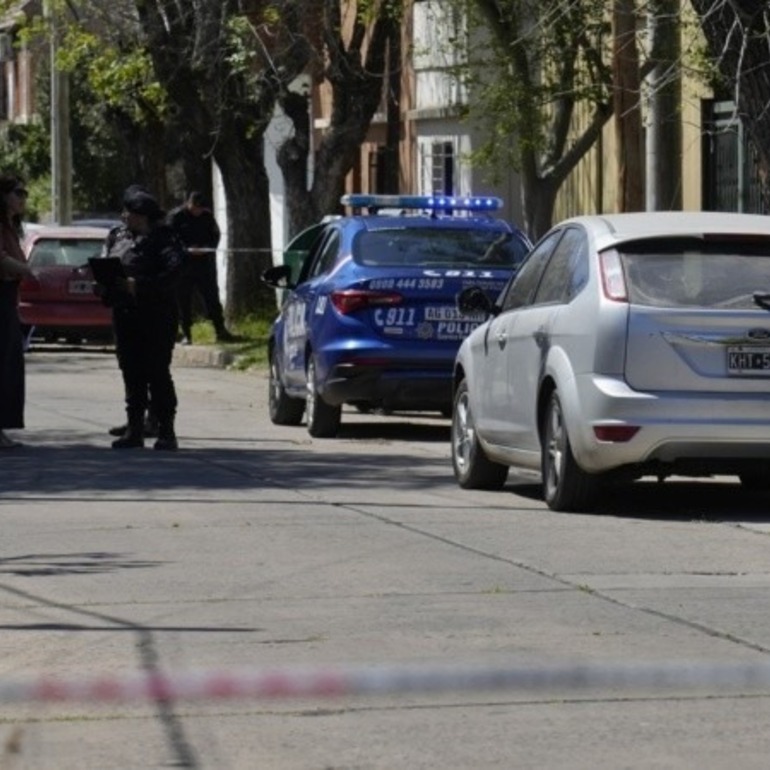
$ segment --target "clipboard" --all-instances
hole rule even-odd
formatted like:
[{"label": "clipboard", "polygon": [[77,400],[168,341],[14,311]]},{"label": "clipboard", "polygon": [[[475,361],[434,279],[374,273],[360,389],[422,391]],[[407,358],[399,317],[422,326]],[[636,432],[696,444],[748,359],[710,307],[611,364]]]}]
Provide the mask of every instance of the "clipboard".
[{"label": "clipboard", "polygon": [[127,277],[121,259],[117,257],[92,257],[88,259],[88,263],[93,275],[95,282],[107,287],[113,287],[119,277]]}]

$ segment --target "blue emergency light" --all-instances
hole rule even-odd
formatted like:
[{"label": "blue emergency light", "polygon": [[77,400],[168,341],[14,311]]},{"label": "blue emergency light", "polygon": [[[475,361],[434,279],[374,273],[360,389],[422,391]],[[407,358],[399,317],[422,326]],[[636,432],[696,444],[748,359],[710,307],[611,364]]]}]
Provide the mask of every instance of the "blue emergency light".
[{"label": "blue emergency light", "polygon": [[341,204],[353,208],[360,208],[379,209],[383,208],[402,209],[415,209],[436,211],[447,210],[480,211],[493,211],[501,209],[504,203],[501,198],[490,196],[448,196],[426,195],[387,195],[365,194],[346,194],[340,200]]}]

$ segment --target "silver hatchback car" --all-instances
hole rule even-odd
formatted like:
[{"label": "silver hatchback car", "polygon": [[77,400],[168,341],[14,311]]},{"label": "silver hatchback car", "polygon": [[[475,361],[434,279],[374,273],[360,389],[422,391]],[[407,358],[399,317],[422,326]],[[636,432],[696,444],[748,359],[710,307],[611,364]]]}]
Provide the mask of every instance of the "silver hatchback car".
[{"label": "silver hatchback car", "polygon": [[660,212],[577,217],[560,223],[539,241],[494,305],[471,287],[457,297],[461,312],[486,311],[491,317],[464,340],[456,357],[453,388],[452,458],[456,479],[463,488],[502,488],[510,467],[540,472],[547,506],[558,511],[588,510],[597,503],[607,482],[673,474],[689,476],[737,475],[745,486],[770,489],[770,216],[709,212]]}]

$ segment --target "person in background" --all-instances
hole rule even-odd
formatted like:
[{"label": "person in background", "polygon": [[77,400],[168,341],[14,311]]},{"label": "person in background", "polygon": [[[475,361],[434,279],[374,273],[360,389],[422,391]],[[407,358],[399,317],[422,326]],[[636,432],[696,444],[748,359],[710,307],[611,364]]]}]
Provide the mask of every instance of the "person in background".
[{"label": "person in background", "polygon": [[144,425],[145,415],[150,399],[158,422],[158,437],[154,445],[155,450],[175,451],[178,447],[174,424],[178,402],[170,369],[178,322],[176,294],[177,283],[185,257],[184,248],[170,227],[164,223],[165,214],[154,197],[144,189],[133,186],[125,191],[123,215],[125,227],[114,228],[108,235],[104,250],[105,256],[119,258],[126,274],[113,286],[99,289],[104,302],[112,307],[117,356],[124,382],[127,417],[126,432],[111,444],[116,450],[144,447]]},{"label": "person in background", "polygon": [[24,429],[25,381],[24,340],[18,312],[18,286],[21,279],[32,274],[20,244],[22,233],[21,223],[28,194],[21,179],[12,174],[2,174],[0,178],[0,450],[17,448],[22,445],[4,433],[6,429]]},{"label": "person in background", "polygon": [[185,202],[170,213],[168,222],[187,249],[188,259],[178,285],[178,297],[181,326],[181,344],[188,345],[192,343],[192,314],[193,292],[197,289],[203,299],[206,313],[214,326],[217,342],[231,342],[237,340],[225,326],[223,310],[219,297],[216,251],[221,235],[218,225],[201,192],[195,191],[190,193]]}]

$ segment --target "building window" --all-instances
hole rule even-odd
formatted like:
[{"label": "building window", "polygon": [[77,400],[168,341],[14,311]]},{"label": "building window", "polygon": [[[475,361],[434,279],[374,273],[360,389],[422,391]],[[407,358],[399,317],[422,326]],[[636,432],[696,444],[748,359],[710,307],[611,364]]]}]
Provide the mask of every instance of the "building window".
[{"label": "building window", "polygon": [[397,159],[395,168],[389,168],[388,161],[389,154],[387,146],[379,145],[373,150],[369,152],[368,184],[369,192],[375,194],[394,194],[398,192],[397,187]]},{"label": "building window", "polygon": [[431,144],[430,168],[431,193],[437,194],[450,195],[454,194],[454,144],[449,141],[438,141]]}]

